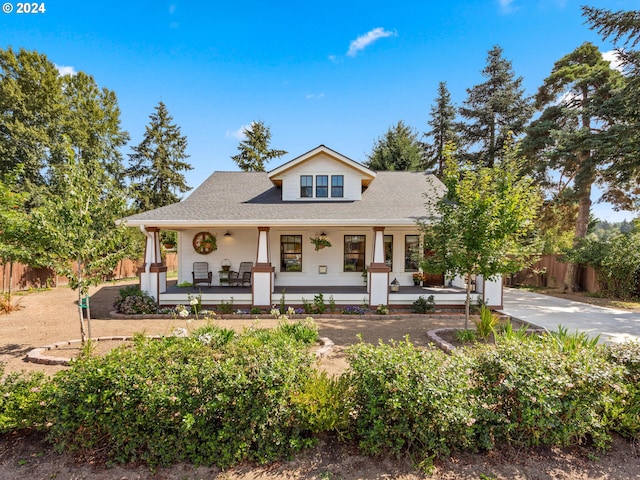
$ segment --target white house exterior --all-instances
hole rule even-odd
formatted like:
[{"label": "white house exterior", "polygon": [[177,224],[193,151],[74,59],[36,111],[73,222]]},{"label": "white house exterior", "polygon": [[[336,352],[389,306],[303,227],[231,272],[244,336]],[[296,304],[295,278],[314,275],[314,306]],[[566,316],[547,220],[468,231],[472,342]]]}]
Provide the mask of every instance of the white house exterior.
[{"label": "white house exterior", "polygon": [[[322,145],[268,172],[215,172],[186,199],[178,203],[125,218],[126,225],[140,227],[147,236],[145,263],[141,270],[141,288],[152,295],[162,304],[185,303],[187,291],[167,287],[166,268],[162,263],[158,232],[163,229],[178,231],[178,284],[192,281],[193,262],[206,261],[212,274],[212,286],[197,286],[204,304],[215,304],[233,299],[234,304],[266,307],[278,302],[284,293],[289,305],[313,299],[314,292],[332,296],[336,304],[405,305],[412,303],[421,295],[434,295],[438,304],[459,305],[464,304],[463,279],[452,279],[438,289],[415,288],[412,276],[418,269],[418,257],[421,247],[417,221],[430,221],[426,198],[438,198],[444,193],[444,186],[435,176],[421,172],[376,172]],[[252,262],[250,287],[227,287],[228,274],[221,266],[231,263],[230,270],[237,270],[241,262]],[[479,277],[476,281],[478,295],[494,307],[502,306],[502,282],[485,282]],[[194,238],[203,231],[216,237],[217,249],[205,254],[195,251]],[[310,238],[322,236],[331,243],[331,247],[316,250]],[[398,292],[391,292],[390,283],[396,279],[400,285]]]}]

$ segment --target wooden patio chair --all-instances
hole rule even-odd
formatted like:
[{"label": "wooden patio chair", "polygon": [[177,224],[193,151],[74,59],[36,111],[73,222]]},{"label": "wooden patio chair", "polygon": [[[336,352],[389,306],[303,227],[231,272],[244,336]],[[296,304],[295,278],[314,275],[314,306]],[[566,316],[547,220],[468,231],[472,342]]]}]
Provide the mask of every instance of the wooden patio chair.
[{"label": "wooden patio chair", "polygon": [[193,279],[193,286],[195,286],[199,283],[207,283],[210,288],[212,280],[212,273],[213,272],[209,271],[208,262],[194,262],[193,265],[192,277]]},{"label": "wooden patio chair", "polygon": [[229,272],[229,286],[239,286],[246,287],[251,286],[252,280],[251,269],[252,271],[253,263],[251,262],[241,262],[239,268],[237,272],[233,271]]}]

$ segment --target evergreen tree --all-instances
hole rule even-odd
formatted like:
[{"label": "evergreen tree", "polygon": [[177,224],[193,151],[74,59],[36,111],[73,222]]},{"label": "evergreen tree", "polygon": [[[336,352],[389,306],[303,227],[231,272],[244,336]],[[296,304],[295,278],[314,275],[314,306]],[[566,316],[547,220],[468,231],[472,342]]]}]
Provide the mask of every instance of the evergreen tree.
[{"label": "evergreen tree", "polygon": [[438,95],[430,111],[431,119],[427,123],[432,129],[426,132],[424,136],[432,138],[432,144],[425,145],[426,155],[426,161],[425,168],[428,170],[435,169],[438,176],[442,175],[444,167],[444,150],[447,143],[457,144],[457,130],[455,121],[456,115],[456,110],[451,101],[451,97],[445,82],[440,82],[438,88]]},{"label": "evergreen tree", "polygon": [[512,135],[516,137],[524,132],[525,126],[533,114],[532,101],[524,95],[522,85],[522,77],[516,77],[513,71],[511,62],[502,57],[503,51],[498,45],[488,52],[486,68],[481,73],[488,80],[467,90],[468,97],[460,109],[460,114],[468,122],[460,124],[461,140],[466,149],[463,158],[476,165],[492,166],[495,160],[502,154],[504,146]]},{"label": "evergreen tree", "polygon": [[377,139],[372,150],[368,157],[367,167],[373,170],[380,171],[401,171],[418,170],[423,169],[424,163],[424,152],[422,144],[418,141],[418,133],[409,126],[405,125],[403,121],[399,121],[395,126],[390,127],[383,137]]},{"label": "evergreen tree", "polygon": [[637,189],[640,176],[640,118],[640,51],[636,48],[640,42],[640,10],[612,12],[608,10],[582,6],[583,14],[591,24],[591,28],[596,30],[605,38],[612,38],[615,43],[621,42],[621,47],[616,50],[621,61],[626,82],[623,88],[614,93],[610,103],[616,107],[616,121],[604,134],[609,137],[606,156],[617,158],[616,162],[610,164],[603,174],[610,186],[604,198],[626,209],[637,208],[637,199],[630,197],[628,193]]},{"label": "evergreen tree", "polygon": [[162,207],[180,201],[180,194],[189,191],[183,172],[192,169],[191,165],[185,161],[189,156],[185,153],[187,145],[187,138],[181,134],[180,127],[172,123],[172,118],[163,102],[159,102],[154,112],[149,116],[150,124],[146,126],[144,138],[140,144],[132,148],[134,153],[129,154],[130,164],[127,173],[131,180],[131,185],[136,207],[140,211]]},{"label": "evergreen tree", "polygon": [[231,157],[236,163],[242,171],[265,171],[265,164],[271,160],[287,154],[285,150],[271,149],[269,147],[271,136],[270,127],[266,126],[263,121],[253,121],[249,127],[243,129],[243,133],[246,138],[240,142],[238,147],[239,153]]},{"label": "evergreen tree", "polygon": [[[604,60],[600,51],[588,41],[555,63],[551,73],[540,88],[536,97],[536,106],[540,109],[546,107],[539,119],[533,122],[528,130],[528,136],[525,142],[529,156],[533,157],[541,177],[548,177],[551,172],[560,172],[560,178],[568,180],[557,188],[561,194],[566,187],[571,184],[578,207],[574,232],[574,243],[586,236],[589,224],[592,186],[595,182],[605,182],[608,178],[603,174],[614,159],[609,154],[609,139],[606,133],[614,121],[617,106],[610,101],[624,82],[620,73],[610,67],[609,62]],[[564,289],[571,291],[578,290],[577,265],[570,264],[564,280]]]}]

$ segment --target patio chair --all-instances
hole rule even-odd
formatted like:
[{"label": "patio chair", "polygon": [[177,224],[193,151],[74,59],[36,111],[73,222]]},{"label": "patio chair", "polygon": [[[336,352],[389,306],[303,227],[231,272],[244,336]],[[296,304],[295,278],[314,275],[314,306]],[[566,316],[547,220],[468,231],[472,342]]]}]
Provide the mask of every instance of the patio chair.
[{"label": "patio chair", "polygon": [[193,279],[193,286],[195,286],[199,283],[207,283],[210,288],[212,280],[212,273],[213,272],[209,271],[208,262],[194,262],[193,265],[192,277]]},{"label": "patio chair", "polygon": [[251,286],[252,280],[252,276],[251,271],[253,266],[253,262],[241,262],[239,267],[238,272],[232,271],[229,274],[229,286],[239,286],[246,287]]}]

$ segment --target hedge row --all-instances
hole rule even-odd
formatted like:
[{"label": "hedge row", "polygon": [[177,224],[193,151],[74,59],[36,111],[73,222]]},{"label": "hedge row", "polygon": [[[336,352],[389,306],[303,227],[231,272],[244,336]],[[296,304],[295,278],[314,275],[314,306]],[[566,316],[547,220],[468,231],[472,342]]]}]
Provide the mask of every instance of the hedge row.
[{"label": "hedge row", "polygon": [[415,348],[408,340],[389,344],[358,344],[348,349],[349,371],[337,379],[317,371],[307,343],[318,334],[310,321],[269,331],[251,329],[238,336],[213,327],[186,338],[171,337],[157,342],[138,338],[133,346],[117,349],[103,357],[84,357],[50,380],[40,375],[9,375],[0,384],[0,431],[41,427],[62,450],[98,450],[113,460],[124,462],[143,460],[151,465],[165,465],[181,461],[225,467],[247,460],[265,462],[289,456],[315,442],[316,434],[331,432],[358,441],[363,453],[409,454],[427,460],[454,450],[486,450],[509,444],[524,447],[540,445],[568,445],[591,442],[599,448],[606,448],[612,431],[637,437],[640,431],[640,345],[635,342],[613,347],[587,345],[566,349],[554,337],[503,339],[494,347],[473,347],[448,356],[437,350]]}]

